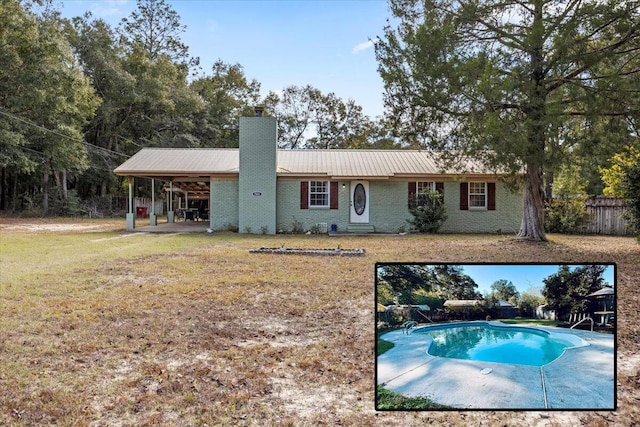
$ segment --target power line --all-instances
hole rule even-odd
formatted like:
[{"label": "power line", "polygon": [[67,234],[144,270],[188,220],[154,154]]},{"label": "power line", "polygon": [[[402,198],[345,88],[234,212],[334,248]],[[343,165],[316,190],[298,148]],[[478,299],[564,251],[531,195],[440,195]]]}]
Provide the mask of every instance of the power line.
[{"label": "power line", "polygon": [[128,158],[129,156],[125,154],[89,143],[83,140],[78,140],[73,138],[69,136],[53,130],[47,128],[43,126],[17,116],[14,114],[4,111],[0,108],[0,114],[21,122],[26,124],[37,128],[74,142],[82,144],[86,146],[97,150],[106,152],[108,154],[114,154],[122,156]]}]

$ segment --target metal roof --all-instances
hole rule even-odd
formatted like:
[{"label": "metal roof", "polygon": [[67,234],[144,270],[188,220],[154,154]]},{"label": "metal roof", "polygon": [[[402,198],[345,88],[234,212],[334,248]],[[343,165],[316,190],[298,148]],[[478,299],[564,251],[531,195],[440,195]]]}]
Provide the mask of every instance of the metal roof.
[{"label": "metal roof", "polygon": [[482,305],[486,302],[482,300],[446,300],[443,305],[447,307],[467,307],[479,305]]},{"label": "metal roof", "polygon": [[[479,163],[469,160],[463,166],[463,170],[443,170],[437,163],[438,152],[423,150],[373,150],[354,149],[350,150],[277,150],[277,176],[324,176],[335,179],[348,178],[387,179],[393,177],[418,176],[456,175],[463,173],[470,175],[490,175],[494,172],[481,167]],[[113,171],[118,175],[168,177],[183,176],[187,177],[229,174],[237,175],[239,171],[239,149],[210,148],[206,149],[191,149],[144,148]]]},{"label": "metal roof", "polygon": [[238,174],[238,149],[215,149],[211,148],[207,149],[193,148],[186,149],[170,148],[144,148],[114,170],[114,174],[121,175],[144,176],[175,176],[179,175],[196,176],[207,176],[211,174],[223,173]]},{"label": "metal roof", "polygon": [[611,288],[606,287],[587,295],[586,297],[590,297],[609,296],[614,295],[615,291]]}]

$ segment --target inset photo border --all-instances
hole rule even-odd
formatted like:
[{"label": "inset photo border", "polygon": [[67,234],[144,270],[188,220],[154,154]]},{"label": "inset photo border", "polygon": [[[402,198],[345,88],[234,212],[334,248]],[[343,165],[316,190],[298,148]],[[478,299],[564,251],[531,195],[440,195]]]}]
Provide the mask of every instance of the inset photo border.
[{"label": "inset photo border", "polygon": [[375,352],[375,408],[379,411],[422,410],[546,410],[616,410],[617,300],[616,298],[616,263],[380,263],[375,264]]}]

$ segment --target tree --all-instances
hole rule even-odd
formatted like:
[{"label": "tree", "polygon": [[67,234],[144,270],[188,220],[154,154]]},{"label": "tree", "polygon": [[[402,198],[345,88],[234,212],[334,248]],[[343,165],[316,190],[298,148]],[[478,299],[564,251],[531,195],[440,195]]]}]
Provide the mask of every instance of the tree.
[{"label": "tree", "polygon": [[575,232],[582,222],[587,214],[586,205],[586,201],[588,197],[586,193],[586,179],[580,174],[580,166],[577,164],[568,164],[562,166],[559,171],[552,186],[553,190],[553,198],[547,201],[545,212],[545,227],[547,231],[563,233]]},{"label": "tree", "polygon": [[474,280],[463,272],[463,267],[454,265],[437,265],[431,268],[432,281],[432,285],[440,296],[445,299],[459,299],[463,300],[470,299],[482,299],[481,295],[477,290],[477,285]]},{"label": "tree", "polygon": [[369,142],[370,137],[379,131],[371,120],[363,114],[362,107],[358,105],[352,100],[344,101],[333,93],[323,94],[317,89],[308,85],[303,87],[295,86],[290,86],[284,89],[280,95],[270,91],[265,100],[268,111],[278,119],[278,138],[280,147],[292,149],[305,148],[319,149],[352,148],[364,148]]},{"label": "tree", "polygon": [[345,102],[333,93],[320,96],[316,101],[314,113],[314,122],[316,129],[316,136],[311,138],[307,142],[308,148],[319,149],[353,148],[362,145],[370,127],[370,122],[367,117],[363,114],[361,106],[357,105],[354,101],[350,99]]},{"label": "tree", "polygon": [[418,193],[414,197],[416,198],[410,201],[409,211],[414,218],[411,220],[407,220],[415,229],[422,233],[436,233],[447,218],[446,206],[444,202],[442,194],[438,192],[427,191]]},{"label": "tree", "polygon": [[126,149],[129,135],[127,124],[134,112],[132,106],[136,104],[135,90],[136,78],[126,70],[126,55],[111,27],[101,19],[92,19],[92,14],[88,13],[81,17],[77,17],[72,20],[72,28],[68,30],[68,36],[76,54],[77,59],[101,101],[95,115],[85,128],[85,139],[92,144],[104,150],[93,150],[89,155],[90,167],[81,177],[79,192],[81,196],[88,198],[95,196],[107,196],[115,185],[116,179],[112,171],[120,163],[128,157]]},{"label": "tree", "polygon": [[447,0],[391,0],[391,10],[398,22],[397,27],[387,26],[375,49],[385,87],[385,104],[400,134],[412,141],[419,141],[434,149],[445,151],[449,163],[468,155],[479,158],[489,167],[500,168],[515,175],[524,171],[523,214],[519,238],[545,241],[543,173],[546,169],[553,171],[562,158],[553,151],[567,139],[562,134],[572,128],[564,125],[569,120],[596,121],[602,116],[621,117],[637,114],[637,101],[631,101],[638,92],[629,82],[640,69],[640,64],[632,59],[640,49],[640,11],[636,2],[621,2],[613,0],[560,1],[532,0],[528,1],[504,0],[451,2]]},{"label": "tree", "polygon": [[499,300],[510,302],[515,304],[518,300],[520,295],[515,286],[512,282],[504,279],[496,281],[491,285],[491,289],[494,296]]},{"label": "tree", "polygon": [[640,138],[637,143],[638,147],[631,145],[624,146],[623,150],[615,154],[610,158],[611,166],[607,168],[600,168],[602,180],[605,184],[603,195],[609,197],[623,198],[625,195],[623,182],[627,173],[628,169],[635,165],[640,164]]},{"label": "tree", "polygon": [[589,304],[594,302],[587,300],[586,296],[600,289],[604,286],[604,279],[602,275],[605,269],[604,265],[588,265],[576,267],[572,271],[568,265],[561,265],[557,272],[548,277],[543,280],[544,286],[542,293],[547,302],[549,308],[556,311],[558,320],[564,317],[571,313],[580,313],[587,310]]},{"label": "tree", "polygon": [[544,298],[540,295],[540,291],[533,289],[528,289],[528,290],[520,294],[518,306],[522,314],[527,317],[532,317],[535,315],[535,311],[537,307],[543,305],[545,302]]},{"label": "tree", "polygon": [[377,290],[379,294],[385,296],[386,303],[390,301],[389,295],[393,295],[393,299],[396,304],[412,304],[415,291],[421,289],[427,292],[431,290],[431,276],[429,270],[423,266],[419,265],[405,264],[384,264],[377,267]]},{"label": "tree", "polygon": [[123,45],[116,37],[112,29],[102,20],[91,20],[90,14],[73,20],[74,28],[70,36],[79,61],[102,100],[102,104],[93,120],[86,126],[86,138],[91,144],[104,148],[91,156],[93,170],[83,176],[84,195],[88,197],[96,194],[103,196],[119,189],[112,172],[114,167],[125,158],[132,155],[142,147],[148,146],[171,147],[189,147],[200,146],[200,142],[194,135],[195,115],[203,109],[202,98],[189,87],[187,80],[188,70],[183,65],[173,62],[168,55],[158,55],[155,59],[139,45]]},{"label": "tree", "polygon": [[640,161],[627,169],[626,174],[623,180],[623,194],[626,199],[626,204],[629,210],[629,219],[631,227],[634,231],[640,243]]},{"label": "tree", "polygon": [[269,112],[277,118],[278,124],[278,139],[280,148],[286,148],[293,149],[302,148],[306,140],[307,134],[311,132],[313,116],[317,100],[320,96],[320,91],[309,85],[304,87],[290,86],[285,88],[280,95],[271,92],[267,97],[266,102]]},{"label": "tree", "polygon": [[122,19],[119,30],[122,40],[131,50],[140,49],[145,53],[150,60],[154,61],[165,55],[172,61],[185,65],[197,65],[198,59],[189,59],[188,48],[181,40],[180,36],[187,28],[180,23],[180,17],[175,10],[163,0],[137,0],[137,9],[131,13],[130,17]]},{"label": "tree", "polygon": [[204,107],[200,113],[196,115],[196,123],[193,133],[200,141],[203,146],[212,147],[237,147],[239,140],[239,117],[251,115],[254,106],[259,103],[260,93],[260,83],[255,80],[248,80],[244,74],[243,67],[239,64],[228,64],[219,59],[212,67],[212,75],[199,78],[190,84],[191,89],[200,96],[204,103]]},{"label": "tree", "polygon": [[23,197],[28,199],[29,188],[39,188],[44,214],[49,211],[49,193],[52,176],[60,188],[62,197],[67,198],[67,173],[79,173],[87,167],[87,145],[83,138],[82,127],[94,113],[99,101],[89,83],[75,60],[58,15],[49,11],[42,16],[38,16],[17,2],[3,2],[0,12],[0,67],[3,71],[0,75],[0,142],[1,149],[0,165],[13,181],[13,201],[17,200],[19,183],[26,192]]}]

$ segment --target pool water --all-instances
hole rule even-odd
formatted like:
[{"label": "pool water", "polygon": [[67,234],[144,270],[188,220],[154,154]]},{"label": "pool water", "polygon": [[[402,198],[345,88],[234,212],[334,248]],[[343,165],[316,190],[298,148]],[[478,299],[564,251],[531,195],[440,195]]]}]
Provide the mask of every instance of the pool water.
[{"label": "pool water", "polygon": [[429,334],[433,340],[428,349],[428,353],[434,356],[481,361],[537,366],[547,364],[561,356],[565,348],[574,346],[571,342],[555,338],[551,338],[550,334],[544,331],[525,327],[503,327],[487,324],[471,325],[417,328],[414,333]]}]

